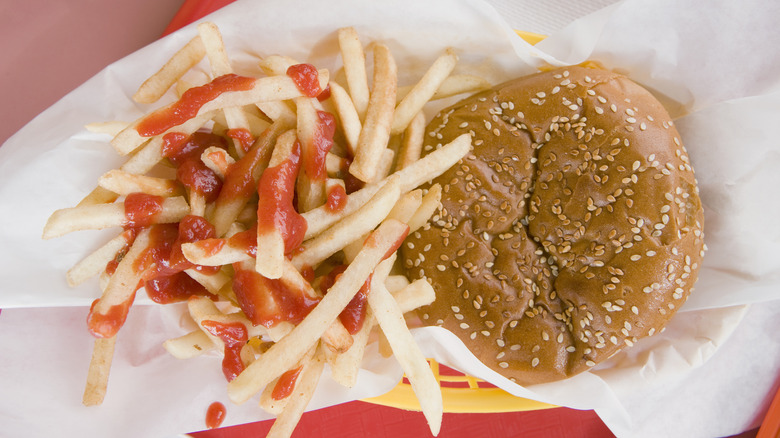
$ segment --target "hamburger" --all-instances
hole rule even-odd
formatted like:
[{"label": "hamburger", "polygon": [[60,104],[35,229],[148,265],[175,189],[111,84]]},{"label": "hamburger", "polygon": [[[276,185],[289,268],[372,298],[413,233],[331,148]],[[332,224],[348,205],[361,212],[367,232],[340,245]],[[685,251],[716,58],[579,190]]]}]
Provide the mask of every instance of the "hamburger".
[{"label": "hamburger", "polygon": [[434,182],[442,186],[442,209],[429,225],[409,236],[402,249],[404,268],[410,278],[426,278],[436,290],[436,301],[418,311],[424,324],[444,327],[456,334],[483,363],[520,385],[527,385],[564,379],[587,370],[644,337],[658,333],[684,303],[694,285],[704,251],[703,212],[690,160],[672,120],[658,100],[647,90],[623,76],[603,69],[571,66],[515,79],[470,97],[440,112],[428,125],[424,150],[431,151],[466,132],[472,134],[473,151]]}]

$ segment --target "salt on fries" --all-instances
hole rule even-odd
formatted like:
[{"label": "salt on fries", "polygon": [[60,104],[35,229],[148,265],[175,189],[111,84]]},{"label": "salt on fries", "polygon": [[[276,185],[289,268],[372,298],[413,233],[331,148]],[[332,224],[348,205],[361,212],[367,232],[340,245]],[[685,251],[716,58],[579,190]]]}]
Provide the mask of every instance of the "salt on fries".
[{"label": "salt on fries", "polygon": [[[152,299],[161,303],[185,301],[196,330],[164,341],[163,347],[173,356],[183,360],[220,352],[230,400],[240,404],[260,393],[260,405],[278,416],[268,436],[290,436],[313,394],[326,363],[337,383],[353,387],[371,333],[377,326],[411,382],[433,434],[439,433],[443,402],[438,384],[408,329],[403,314],[434,301],[434,291],[424,279],[410,283],[403,275],[393,274],[396,252],[408,234],[425,225],[440,207],[441,186],[418,188],[460,161],[472,148],[468,133],[420,158],[426,120],[422,110],[431,99],[485,88],[484,80],[472,76],[451,74],[458,59],[452,48],[445,51],[415,84],[399,87],[396,61],[388,47],[377,41],[365,47],[352,27],[338,30],[339,51],[344,65],[345,83],[339,84],[326,71],[281,55],[270,55],[258,61],[256,77],[235,75],[218,28],[213,23],[200,23],[197,34],[139,88],[133,99],[151,105],[174,93],[178,97],[132,122],[102,122],[89,125],[91,131],[114,136],[110,143],[128,161],[100,177],[96,188],[75,207],[54,211],[43,230],[46,239],[81,230],[119,228],[123,231],[76,264],[66,276],[72,287],[99,276],[102,293],[89,310],[88,329],[96,338],[83,399],[85,406],[103,402],[117,333],[124,323],[139,288],[144,288]],[[212,76],[200,86],[187,83],[183,76],[205,61]],[[373,68],[368,70],[365,52],[372,53]],[[370,87],[366,71],[374,71]]]}]

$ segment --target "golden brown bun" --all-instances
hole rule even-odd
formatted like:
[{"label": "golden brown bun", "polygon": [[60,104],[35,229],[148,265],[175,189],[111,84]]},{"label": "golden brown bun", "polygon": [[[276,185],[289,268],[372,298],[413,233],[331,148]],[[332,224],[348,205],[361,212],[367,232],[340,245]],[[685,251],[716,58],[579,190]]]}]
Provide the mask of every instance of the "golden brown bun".
[{"label": "golden brown bun", "polygon": [[573,66],[516,79],[465,100],[441,112],[428,126],[426,151],[446,143],[465,132],[473,132],[473,152],[435,181],[443,186],[442,210],[429,227],[411,235],[403,249],[404,263],[411,278],[427,277],[437,292],[437,301],[419,312],[425,324],[442,326],[457,334],[480,360],[505,376],[523,385],[559,380],[583,372],[641,338],[658,332],[686,299],[694,283],[703,253],[703,213],[688,156],[665,109],[649,92],[626,78],[612,72]]}]

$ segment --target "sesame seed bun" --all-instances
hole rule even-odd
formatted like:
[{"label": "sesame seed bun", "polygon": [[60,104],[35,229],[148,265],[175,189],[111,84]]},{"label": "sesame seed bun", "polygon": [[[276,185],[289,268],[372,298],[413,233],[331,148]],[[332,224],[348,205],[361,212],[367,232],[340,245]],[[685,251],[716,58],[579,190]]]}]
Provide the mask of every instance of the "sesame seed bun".
[{"label": "sesame seed bun", "polygon": [[703,212],[688,155],[666,110],[648,91],[623,76],[604,70],[574,66],[515,79],[462,101],[440,113],[428,126],[425,149],[429,151],[468,131],[473,134],[473,152],[435,181],[443,187],[442,209],[430,225],[412,234],[403,248],[404,265],[411,278],[428,278],[437,293],[437,301],[419,311],[424,324],[443,326],[457,335],[483,363],[522,385],[556,381],[583,372],[644,337],[659,332],[686,299],[696,279],[703,252]]}]

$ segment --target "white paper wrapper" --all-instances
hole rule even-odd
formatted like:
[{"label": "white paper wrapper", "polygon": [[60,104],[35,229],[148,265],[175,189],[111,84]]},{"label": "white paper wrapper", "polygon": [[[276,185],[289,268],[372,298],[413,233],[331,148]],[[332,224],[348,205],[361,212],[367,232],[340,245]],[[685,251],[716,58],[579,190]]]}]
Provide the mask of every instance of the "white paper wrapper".
[{"label": "white paper wrapper", "polygon": [[[524,388],[512,384],[477,362],[451,333],[435,328],[415,329],[415,336],[429,357],[491,382],[516,395],[576,408],[595,409],[618,436],[715,436],[738,432],[749,426],[763,404],[761,378],[771,379],[780,361],[780,342],[774,332],[765,334],[777,314],[780,285],[779,233],[772,220],[780,213],[780,198],[766,195],[780,185],[778,148],[770,132],[780,110],[780,58],[774,49],[780,39],[774,20],[780,11],[772,1],[709,3],[706,8],[694,3],[625,1],[580,20],[533,48],[518,38],[489,5],[476,1],[408,1],[365,4],[357,1],[301,1],[292,9],[282,3],[239,1],[208,18],[220,25],[229,53],[239,67],[252,61],[252,55],[285,54],[332,69],[339,65],[334,32],[339,26],[355,25],[365,42],[378,39],[391,46],[406,81],[430,63],[445,45],[457,47],[462,55],[459,70],[483,74],[494,83],[530,72],[541,62],[576,63],[590,58],[625,73],[656,92],[670,106],[691,156],[701,188],[708,248],[695,293],[665,332],[641,342],[591,371],[566,381]],[[98,295],[96,281],[70,290],[63,279],[65,271],[113,232],[80,232],[50,241],[39,240],[44,222],[52,210],[74,205],[93,188],[98,175],[122,163],[102,136],[87,133],[81,126],[92,121],[136,119],[146,109],[132,103],[130,96],[144,79],[196,33],[192,25],[112,65],[42,114],[0,148],[0,243],[1,308],[0,367],[0,417],[4,433],[13,436],[48,436],[51,430],[61,431],[60,436],[164,436],[203,428],[205,408],[213,401],[224,401],[228,407],[227,425],[268,418],[252,401],[239,407],[228,404],[217,354],[183,362],[169,357],[159,343],[184,333],[181,306],[148,306],[140,296],[119,339],[108,395],[102,407],[86,408],[79,404],[92,343],[85,329],[86,306]],[[326,376],[311,405],[311,409],[383,393],[393,387],[402,373],[393,360],[380,359],[372,348],[357,387],[349,392],[329,382]],[[728,398],[743,401],[733,416],[692,412],[684,418],[668,410],[670,386],[691,388],[682,404],[724,399],[720,382],[728,388]],[[754,358],[751,366],[724,370],[707,364],[723,347],[734,357]],[[726,342],[735,333],[762,334],[757,344]],[[685,384],[704,374],[712,380],[692,387]],[[765,301],[759,312],[744,305]]]}]

